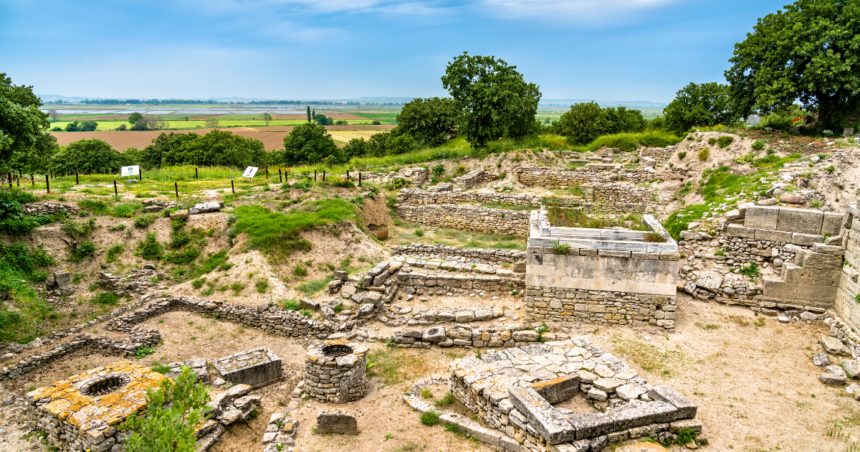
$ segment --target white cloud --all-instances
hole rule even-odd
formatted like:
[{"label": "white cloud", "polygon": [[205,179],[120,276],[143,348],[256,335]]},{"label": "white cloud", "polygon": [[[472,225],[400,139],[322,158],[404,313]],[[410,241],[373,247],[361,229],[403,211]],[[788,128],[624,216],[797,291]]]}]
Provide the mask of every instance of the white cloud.
[{"label": "white cloud", "polygon": [[484,6],[491,8],[499,15],[511,18],[534,17],[577,22],[575,23],[593,24],[604,23],[629,19],[630,15],[681,1],[682,0],[483,0]]}]

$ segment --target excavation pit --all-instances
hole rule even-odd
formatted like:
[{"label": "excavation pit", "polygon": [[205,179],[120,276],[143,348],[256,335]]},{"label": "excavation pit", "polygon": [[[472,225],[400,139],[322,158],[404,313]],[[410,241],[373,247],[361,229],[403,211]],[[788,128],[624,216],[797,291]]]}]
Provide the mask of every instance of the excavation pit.
[{"label": "excavation pit", "polygon": [[367,385],[365,376],[366,370],[366,359],[367,347],[357,343],[348,343],[344,340],[331,340],[310,348],[305,361],[305,388],[309,395],[318,401],[333,403],[344,403],[358,400],[366,395]]}]

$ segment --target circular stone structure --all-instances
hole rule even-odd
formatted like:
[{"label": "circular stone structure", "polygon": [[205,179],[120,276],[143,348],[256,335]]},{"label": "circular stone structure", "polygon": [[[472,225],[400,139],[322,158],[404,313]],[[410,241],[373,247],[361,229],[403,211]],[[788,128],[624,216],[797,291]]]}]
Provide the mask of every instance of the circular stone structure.
[{"label": "circular stone structure", "polygon": [[342,340],[329,340],[310,348],[307,354],[305,364],[305,389],[311,397],[321,402],[342,403],[356,401],[366,395],[367,387],[365,376],[366,370],[366,354],[369,349],[358,343],[352,343]]}]

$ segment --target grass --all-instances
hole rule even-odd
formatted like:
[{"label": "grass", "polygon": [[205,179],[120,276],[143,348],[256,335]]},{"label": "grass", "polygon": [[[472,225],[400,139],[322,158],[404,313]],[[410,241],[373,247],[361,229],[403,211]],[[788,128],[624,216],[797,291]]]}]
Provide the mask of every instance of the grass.
[{"label": "grass", "polygon": [[246,233],[250,236],[249,247],[261,251],[274,261],[282,261],[295,251],[311,249],[311,243],[300,235],[301,230],[336,224],[349,220],[357,222],[355,205],[341,199],[324,199],[304,204],[285,213],[273,212],[266,208],[258,205],[246,205],[236,208],[235,213],[238,219],[235,225],[237,233]]},{"label": "grass", "polygon": [[111,263],[116,261],[119,255],[121,255],[125,250],[125,245],[115,242],[112,246],[108,248],[106,256],[106,262]]},{"label": "grass", "polygon": [[314,280],[303,283],[296,287],[297,290],[308,296],[312,295],[322,290],[327,287],[328,283],[332,281],[332,277],[321,278],[323,279]]},{"label": "grass", "polygon": [[440,424],[440,415],[438,411],[434,410],[430,410],[421,414],[420,417],[421,423],[426,426],[434,426]]},{"label": "grass", "polygon": [[631,339],[625,338],[620,335],[616,335],[612,339],[616,352],[631,359],[638,365],[647,371],[666,376],[671,376],[673,371],[672,367],[683,362],[686,358],[684,354],[679,350],[662,350],[654,345],[641,342]]},{"label": "grass", "polygon": [[663,131],[647,131],[649,132],[628,133],[624,133],[602,136],[585,145],[575,146],[570,149],[579,152],[584,152],[595,151],[604,147],[617,148],[623,151],[629,152],[641,147],[663,147],[680,143],[681,138],[669,132]]},{"label": "grass", "polygon": [[7,246],[0,243],[0,292],[8,292],[11,299],[4,301],[4,308],[0,313],[0,341],[26,343],[55,329],[55,325],[60,319],[53,306],[41,298],[31,284],[43,284],[47,276],[43,269],[55,264],[55,260],[42,248],[31,248],[19,242]]},{"label": "grass", "polygon": [[398,384],[410,379],[420,376],[430,370],[430,366],[422,354],[403,349],[390,347],[385,347],[370,351],[367,356],[368,361],[367,368],[367,376],[379,378],[386,385]]}]

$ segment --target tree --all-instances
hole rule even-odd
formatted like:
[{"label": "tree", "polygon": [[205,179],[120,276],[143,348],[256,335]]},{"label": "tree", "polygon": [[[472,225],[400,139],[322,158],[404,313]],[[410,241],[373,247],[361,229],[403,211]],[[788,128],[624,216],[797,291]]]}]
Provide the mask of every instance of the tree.
[{"label": "tree", "polygon": [[332,125],[334,124],[334,120],[330,118],[327,118],[325,115],[321,114],[314,114],[314,123],[318,124],[319,125]]},{"label": "tree", "polygon": [[266,126],[268,126],[272,118],[272,116],[266,112],[263,112],[262,117],[263,121],[265,122]]},{"label": "tree", "polygon": [[53,122],[56,122],[59,116],[60,116],[58,111],[54,109],[50,109],[48,112],[48,113],[52,119]]},{"label": "tree", "polygon": [[371,147],[369,143],[364,138],[361,137],[357,138],[353,138],[344,146],[343,150],[348,158],[356,157],[360,157],[369,154],[371,151]]},{"label": "tree", "polygon": [[860,5],[857,1],[835,0],[798,0],[781,11],[761,18],[744,41],[735,45],[734,56],[729,60],[732,66],[724,75],[731,85],[730,92],[737,103],[739,112],[745,117],[757,108],[763,114],[799,101],[806,109],[818,110],[818,130],[829,128],[832,121],[857,110],[860,105]]},{"label": "tree", "polygon": [[146,169],[161,167],[165,155],[171,155],[169,164],[185,164],[184,160],[180,162],[179,157],[173,157],[180,155],[183,145],[198,138],[199,135],[192,133],[162,133],[151,142],[153,143],[142,149],[140,159],[134,162],[140,164]]},{"label": "tree", "polygon": [[460,112],[456,102],[452,99],[435,97],[426,99],[418,98],[406,103],[398,117],[398,124],[397,128],[401,133],[409,135],[425,146],[434,147],[442,145],[451,137],[455,136],[457,131],[457,122]]},{"label": "tree", "polygon": [[93,120],[87,120],[80,123],[77,130],[80,131],[96,131],[98,126],[97,122]]},{"label": "tree", "polygon": [[[50,147],[52,142],[44,138],[50,125],[47,119],[48,115],[40,111],[41,101],[32,91],[32,86],[19,86],[13,85],[5,73],[0,73],[0,171],[10,171],[13,159],[21,160],[27,158],[27,154],[53,151],[44,147]],[[55,139],[52,146],[56,146]]]},{"label": "tree", "polygon": [[570,110],[564,113],[557,122],[557,124],[562,134],[575,143],[580,144],[588,143],[600,136],[607,133],[610,128],[610,125],[601,107],[595,102],[579,103],[571,106]]},{"label": "tree", "polygon": [[173,138],[181,143],[177,147],[176,142],[162,151],[162,165],[225,166],[243,168],[249,166],[267,166],[270,162],[269,153],[265,151],[264,143],[257,139],[247,138],[217,129],[214,129],[202,136],[192,134],[195,138]]},{"label": "tree", "polygon": [[66,123],[65,130],[67,132],[73,132],[78,131],[78,129],[79,121],[74,121],[67,124]]},{"label": "tree", "polygon": [[462,113],[460,130],[470,143],[477,147],[483,147],[486,142],[504,136],[519,137],[534,131],[535,115],[541,94],[537,85],[525,83],[522,75],[504,61],[495,57],[471,56],[465,52],[447,66],[446,73],[442,78],[443,85],[457,103],[459,109]]},{"label": "tree", "polygon": [[665,128],[681,135],[694,126],[711,126],[719,124],[733,124],[741,118],[729,93],[729,86],[714,82],[701,84],[691,83],[676,93],[676,97],[664,110]]},{"label": "tree", "polygon": [[204,422],[206,413],[212,409],[206,405],[210,399],[207,389],[202,385],[196,383],[196,377],[188,367],[183,366],[182,370],[175,382],[169,378],[164,379],[156,390],[147,389],[146,401],[147,407],[144,416],[136,415],[130,416],[119,429],[131,430],[132,434],[124,441],[123,448],[128,452],[192,452],[197,449],[195,430]]},{"label": "tree", "polygon": [[284,150],[282,154],[282,161],[288,165],[307,163],[311,164],[324,163],[330,165],[346,162],[347,158],[342,149],[338,148],[324,126],[309,123],[296,126],[284,139]]},{"label": "tree", "polygon": [[141,113],[137,112],[133,112],[128,118],[128,122],[133,125],[138,121],[144,117]]},{"label": "tree", "polygon": [[307,122],[309,123],[313,122],[312,119],[311,110],[308,104],[307,109]]},{"label": "tree", "polygon": [[603,115],[607,123],[608,128],[607,133],[612,134],[620,133],[639,132],[644,131],[647,125],[646,121],[640,110],[630,110],[623,106],[618,107],[611,107],[603,109]]},{"label": "tree", "polygon": [[219,119],[215,117],[209,117],[204,120],[204,124],[206,128],[212,128],[214,129],[219,127]]},{"label": "tree", "polygon": [[128,159],[104,141],[99,139],[84,139],[73,142],[55,154],[51,160],[50,167],[54,172],[61,174],[72,174],[76,171],[84,173],[112,173],[119,172],[120,168],[129,164]]}]

